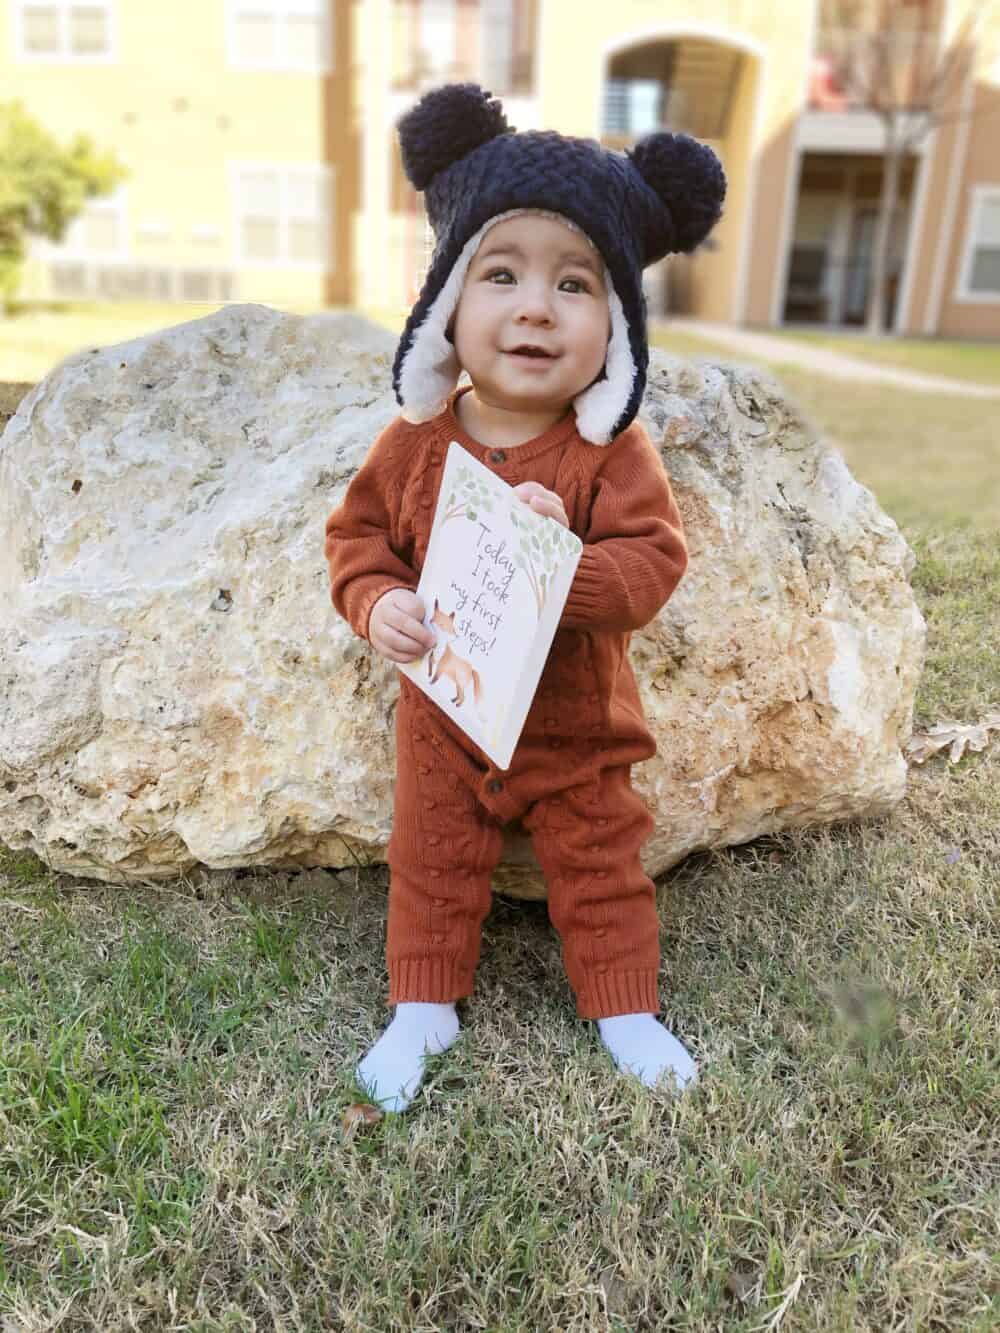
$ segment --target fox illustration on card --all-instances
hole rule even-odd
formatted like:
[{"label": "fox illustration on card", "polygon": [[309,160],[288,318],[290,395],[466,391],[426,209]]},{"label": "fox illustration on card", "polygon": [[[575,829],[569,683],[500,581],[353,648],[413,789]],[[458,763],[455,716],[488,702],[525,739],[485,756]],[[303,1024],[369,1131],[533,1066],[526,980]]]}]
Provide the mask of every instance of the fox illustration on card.
[{"label": "fox illustration on card", "polygon": [[454,440],[448,448],[426,555],[416,591],[426,607],[425,624],[434,629],[437,641],[427,655],[398,667],[501,768],[507,768],[528,714],[583,549],[578,536],[553,519],[533,512],[506,483]]},{"label": "fox illustration on card", "polygon": [[[482,685],[480,674],[466,659],[458,655],[448,642],[435,664],[434,658],[437,646],[428,651],[428,675],[433,686],[442,678],[450,679],[456,691],[456,696],[451,702],[460,709],[465,699],[465,689],[470,686],[477,706],[481,703]],[[448,613],[441,609],[436,596],[429,624],[449,637],[454,638],[457,632],[454,623],[454,612]],[[485,720],[486,715],[480,711],[480,717]]]}]

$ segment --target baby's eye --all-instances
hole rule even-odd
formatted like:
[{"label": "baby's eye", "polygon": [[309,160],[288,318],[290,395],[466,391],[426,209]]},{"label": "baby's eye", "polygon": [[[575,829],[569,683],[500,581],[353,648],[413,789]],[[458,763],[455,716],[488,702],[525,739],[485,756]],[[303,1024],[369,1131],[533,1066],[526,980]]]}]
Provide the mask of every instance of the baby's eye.
[{"label": "baby's eye", "polygon": [[[496,268],[486,273],[485,280],[490,281],[495,277],[505,275],[513,280],[513,275],[509,269],[503,268]],[[504,286],[508,284],[500,284]]]},{"label": "baby's eye", "polygon": [[586,281],[578,278],[568,278],[563,280],[563,283],[568,283],[575,284],[578,289],[583,292],[589,292],[590,288]]}]

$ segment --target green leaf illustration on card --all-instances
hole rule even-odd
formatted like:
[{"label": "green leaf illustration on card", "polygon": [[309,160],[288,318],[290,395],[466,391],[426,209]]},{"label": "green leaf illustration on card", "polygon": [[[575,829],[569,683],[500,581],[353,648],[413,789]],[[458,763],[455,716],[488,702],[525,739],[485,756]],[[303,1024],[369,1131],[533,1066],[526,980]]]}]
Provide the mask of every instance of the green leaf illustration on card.
[{"label": "green leaf illustration on card", "polygon": [[478,477],[473,476],[467,467],[459,466],[455,472],[456,483],[451,490],[441,521],[442,525],[453,518],[463,516],[473,522],[477,521],[479,512],[493,513],[496,497]]},{"label": "green leaf illustration on card", "polygon": [[512,508],[509,514],[510,521],[519,531],[519,554],[515,556],[515,563],[526,572],[535,600],[537,613],[540,618],[544,609],[547,591],[551,587],[559,565],[582,545],[579,538],[554,520],[526,510],[519,500],[517,509]]}]

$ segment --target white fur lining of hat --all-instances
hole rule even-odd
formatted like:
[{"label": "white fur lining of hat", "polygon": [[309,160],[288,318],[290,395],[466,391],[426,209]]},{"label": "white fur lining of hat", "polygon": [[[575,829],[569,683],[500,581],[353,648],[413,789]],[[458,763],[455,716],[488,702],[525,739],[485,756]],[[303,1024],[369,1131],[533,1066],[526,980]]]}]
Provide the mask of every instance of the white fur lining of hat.
[{"label": "white fur lining of hat", "polygon": [[[527,213],[555,218],[586,238],[593,249],[597,248],[581,228],[564,215],[541,209],[515,209],[492,217],[468,240],[422,323],[414,331],[412,343],[400,368],[401,414],[406,421],[416,424],[431,420],[444,409],[449,393],[456,387],[461,370],[454,347],[444,334],[458,304],[466,272],[487,231],[505,219]],[[604,273],[612,325],[605,365],[606,378],[592,384],[573,399],[579,434],[594,445],[610,444],[612,429],[628,405],[636,375],[623,308],[605,264]]]}]

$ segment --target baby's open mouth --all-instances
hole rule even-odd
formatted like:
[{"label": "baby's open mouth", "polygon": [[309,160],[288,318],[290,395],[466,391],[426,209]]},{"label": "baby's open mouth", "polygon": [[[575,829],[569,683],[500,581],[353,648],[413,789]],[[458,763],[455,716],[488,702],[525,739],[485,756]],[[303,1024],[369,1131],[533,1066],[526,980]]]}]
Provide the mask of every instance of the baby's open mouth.
[{"label": "baby's open mouth", "polygon": [[522,345],[509,350],[508,354],[517,356],[521,356],[544,359],[552,359],[555,354],[533,345]]}]

